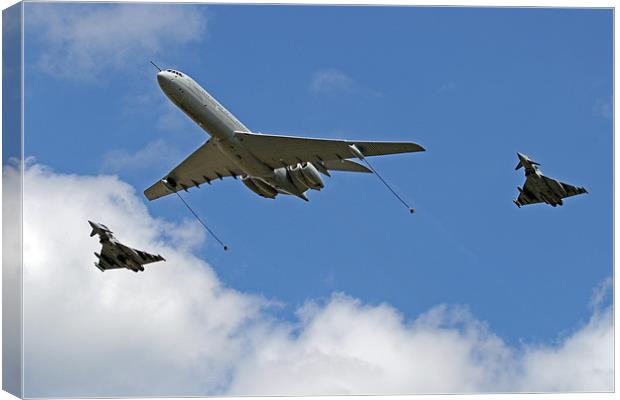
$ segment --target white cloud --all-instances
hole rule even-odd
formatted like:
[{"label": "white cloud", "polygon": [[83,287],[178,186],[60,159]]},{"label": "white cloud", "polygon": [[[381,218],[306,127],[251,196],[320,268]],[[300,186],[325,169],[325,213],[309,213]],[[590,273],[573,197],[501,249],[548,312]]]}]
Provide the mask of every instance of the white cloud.
[{"label": "white cloud", "polygon": [[[259,315],[258,310],[267,303],[258,297],[239,293],[221,285],[211,268],[184,248],[174,246],[188,233],[198,234],[199,240],[205,238],[193,224],[173,224],[150,217],[145,206],[132,187],[111,176],[90,177],[56,174],[34,164],[27,169],[25,180],[24,250],[25,394],[29,396],[93,396],[174,394],[179,395],[221,391],[230,369],[242,350],[242,338],[235,333]],[[139,274],[118,270],[101,273],[93,266],[94,252],[100,249],[99,241],[89,236],[88,219],[103,222],[115,231],[119,239],[131,246],[162,254],[168,261],[151,265],[147,271]]]},{"label": "white cloud", "polygon": [[596,287],[593,290],[590,301],[589,305],[593,312],[597,312],[601,307],[605,300],[611,293],[613,286],[613,282],[610,276],[604,280]]},{"label": "white cloud", "polygon": [[324,307],[313,306],[301,311],[302,327],[296,332],[280,327],[255,338],[254,352],[242,362],[231,387],[231,393],[244,395],[257,394],[280,395],[301,394],[384,394],[561,391],[609,391],[613,389],[613,330],[610,310],[594,315],[588,325],[567,338],[558,346],[542,346],[517,349],[509,347],[463,307],[438,306],[411,322],[407,321],[389,305],[367,306],[352,298],[336,294]]},{"label": "white cloud", "polygon": [[[296,321],[280,321],[270,311],[267,299],[224,287],[210,266],[192,253],[205,238],[194,222],[174,223],[151,217],[135,189],[115,177],[56,174],[38,165],[29,165],[25,173],[24,255],[25,383],[27,396],[90,396],[243,394],[436,393],[492,391],[608,391],[613,389],[613,330],[611,308],[602,306],[600,293],[611,288],[605,283],[594,293],[592,318],[585,326],[551,344],[509,346],[464,307],[440,305],[410,321],[388,304],[369,305],[340,293],[322,302],[310,302],[298,310]],[[92,265],[99,243],[89,236],[88,218],[106,223],[126,244],[163,255],[169,261],[149,266],[145,272],[137,274],[124,270],[100,272]],[[4,180],[18,179],[14,169],[5,166]],[[182,245],[189,236],[195,239],[186,246]]]},{"label": "white cloud", "polygon": [[[232,386],[232,394],[258,393],[275,395],[290,394],[379,394],[453,392],[467,392],[490,389],[488,380],[493,367],[502,366],[501,360],[506,359],[509,352],[499,339],[489,334],[469,316],[461,315],[463,310],[440,307],[432,310],[412,323],[407,323],[397,311],[386,305],[372,307],[363,305],[357,300],[336,294],[325,307],[310,306],[300,312],[304,323],[298,335],[283,331],[276,335],[269,331],[269,337],[259,338],[260,346],[256,345],[257,352],[244,362]],[[440,326],[454,318],[466,318],[465,330]]]},{"label": "white cloud", "polygon": [[198,7],[185,5],[143,4],[139,5],[57,4],[28,4],[26,17],[28,26],[45,47],[37,59],[37,67],[57,77],[79,80],[95,80],[105,72],[117,72],[121,70],[151,68],[147,61],[156,58],[176,47],[194,41],[200,41],[205,34],[207,21]]},{"label": "white cloud", "polygon": [[520,390],[543,392],[553,392],[560,391],[569,392],[586,391],[597,392],[614,390],[614,373],[613,369],[614,361],[612,310],[608,308],[600,311],[596,311],[587,325],[579,331],[567,338],[558,346],[534,346],[527,350],[523,359],[522,366],[524,374],[521,380]]},{"label": "white cloud", "polygon": [[354,85],[353,79],[343,72],[336,69],[324,69],[316,72],[311,79],[310,89],[313,93],[322,94],[327,94],[337,92],[350,91]]}]

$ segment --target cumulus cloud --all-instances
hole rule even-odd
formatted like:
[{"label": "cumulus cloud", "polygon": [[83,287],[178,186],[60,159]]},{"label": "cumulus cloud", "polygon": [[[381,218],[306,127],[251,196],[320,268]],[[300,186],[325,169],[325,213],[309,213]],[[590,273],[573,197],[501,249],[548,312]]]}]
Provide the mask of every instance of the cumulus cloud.
[{"label": "cumulus cloud", "polygon": [[[410,320],[389,304],[371,305],[337,292],[328,299],[311,301],[298,310],[295,320],[281,320],[271,310],[272,301],[249,293],[242,293],[222,284],[211,267],[194,254],[206,238],[195,222],[172,222],[152,217],[133,187],[112,176],[84,176],[56,173],[40,165],[27,165],[24,180],[24,296],[25,396],[128,396],[232,394],[236,395],[381,393],[446,393],[516,391],[613,391],[613,328],[611,307],[603,307],[601,292],[608,292],[611,285],[604,283],[593,293],[592,316],[586,324],[553,343],[509,346],[464,306],[439,305]],[[105,222],[126,244],[163,255],[169,261],[151,265],[144,273],[117,270],[100,273],[92,264],[100,245],[89,234],[87,219]],[[5,166],[4,180],[20,179],[15,169]]]},{"label": "cumulus cloud", "polygon": [[[227,381],[229,372],[242,350],[242,338],[236,333],[259,315],[258,310],[267,304],[266,300],[223,287],[209,266],[191,254],[192,248],[179,245],[183,238],[193,236],[204,242],[204,236],[194,223],[175,224],[152,218],[132,187],[111,176],[83,176],[56,174],[38,165],[31,165],[26,169],[24,207],[24,296],[25,396],[60,396],[183,395],[221,392]],[[98,241],[88,236],[88,219],[105,223],[128,245],[164,255],[166,262],[151,265],[146,273],[135,274],[125,270],[116,270],[102,273],[95,269],[93,252],[101,250]]]},{"label": "cumulus cloud", "polygon": [[311,79],[310,89],[313,93],[322,94],[327,94],[337,92],[350,91],[353,87],[354,83],[353,79],[343,72],[336,69],[323,69],[316,72]]},{"label": "cumulus cloud", "polygon": [[556,346],[527,346],[523,349],[511,348],[463,307],[437,306],[410,322],[388,305],[368,306],[355,299],[336,294],[324,307],[311,305],[300,311],[302,326],[296,331],[280,327],[255,338],[254,352],[241,363],[230,390],[233,394],[246,395],[259,393],[271,395],[336,394],[470,393],[485,392],[613,391],[613,332],[610,308],[595,314],[587,325]]},{"label": "cumulus cloud", "polygon": [[134,4],[103,5],[93,4],[28,4],[26,10],[27,32],[34,34],[44,47],[36,60],[39,68],[57,77],[79,80],[93,80],[101,76],[104,71],[117,71],[135,66],[146,69],[145,62],[162,54],[166,50],[195,41],[200,41],[205,34],[207,22],[204,16],[197,7],[186,5]]},{"label": "cumulus cloud", "polygon": [[521,368],[524,372],[520,384],[519,389],[523,391],[548,392],[606,392],[614,390],[613,368],[614,362],[614,345],[612,313],[611,307],[595,312],[587,325],[566,339],[558,346],[532,346],[527,349],[523,358]]}]

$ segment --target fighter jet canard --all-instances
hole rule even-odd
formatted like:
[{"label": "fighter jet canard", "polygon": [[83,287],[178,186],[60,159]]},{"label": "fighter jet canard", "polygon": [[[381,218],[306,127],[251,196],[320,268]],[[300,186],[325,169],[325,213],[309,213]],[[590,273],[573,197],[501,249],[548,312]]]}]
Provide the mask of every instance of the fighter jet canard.
[{"label": "fighter jet canard", "polygon": [[419,144],[407,142],[379,142],[321,139],[272,135],[253,133],[188,75],[172,69],[161,70],[153,63],[159,70],[157,80],[162,90],[170,100],[211,136],[204,144],[156,183],[144,191],[145,196],[151,200],[206,183],[226,177],[240,178],[244,185],[259,196],[273,199],[279,194],[293,195],[308,201],[306,193],[309,189],[322,190],[324,184],[320,174],[331,176],[329,171],[340,171],[370,173],[374,171],[359,163],[349,160],[353,158],[366,161],[365,156],[370,156],[425,151]]},{"label": "fighter jet canard", "polygon": [[576,187],[545,176],[538,168],[540,164],[532,160],[525,155],[518,153],[519,162],[515,168],[516,171],[521,168],[525,169],[526,182],[522,187],[518,187],[519,195],[517,199],[513,201],[519,208],[524,205],[540,203],[545,203],[554,207],[563,205],[563,198],[569,197],[589,192],[583,187]]},{"label": "fighter jet canard", "polygon": [[88,221],[92,229],[90,236],[99,235],[100,242],[102,246],[101,254],[94,253],[99,260],[93,264],[101,271],[112,269],[126,268],[135,272],[144,271],[144,265],[151,263],[166,260],[160,255],[155,255],[139,250],[131,248],[119,242],[105,225]]}]

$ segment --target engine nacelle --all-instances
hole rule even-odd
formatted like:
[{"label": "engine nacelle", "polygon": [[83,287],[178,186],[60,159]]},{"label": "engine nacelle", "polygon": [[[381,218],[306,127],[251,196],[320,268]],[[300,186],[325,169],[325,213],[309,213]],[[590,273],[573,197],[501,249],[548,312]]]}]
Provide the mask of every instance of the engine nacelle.
[{"label": "engine nacelle", "polygon": [[324,186],[323,182],[317,169],[311,162],[304,162],[288,167],[288,172],[297,187],[302,190],[308,188],[316,190],[321,190]]},{"label": "engine nacelle", "polygon": [[244,185],[257,194],[262,197],[270,198],[272,199],[276,197],[278,193],[277,190],[270,185],[266,183],[261,180],[248,177],[242,177],[242,181]]}]

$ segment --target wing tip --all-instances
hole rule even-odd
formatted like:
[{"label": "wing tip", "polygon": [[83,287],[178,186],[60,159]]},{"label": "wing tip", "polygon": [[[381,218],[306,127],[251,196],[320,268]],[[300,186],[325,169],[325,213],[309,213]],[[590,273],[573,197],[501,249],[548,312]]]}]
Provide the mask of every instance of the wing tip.
[{"label": "wing tip", "polygon": [[150,201],[152,201],[170,194],[175,192],[171,191],[161,180],[144,190],[143,195]]},{"label": "wing tip", "polygon": [[149,190],[147,189],[143,191],[144,196],[148,199],[147,200],[151,201],[155,199],[155,197],[151,196]]},{"label": "wing tip", "polygon": [[427,150],[422,146],[416,143],[413,143],[413,144],[416,149],[415,151],[418,152],[422,152]]}]

